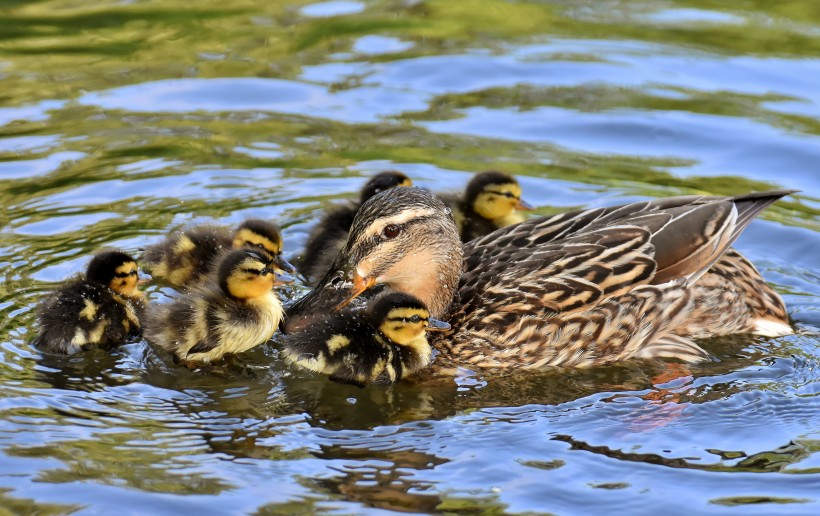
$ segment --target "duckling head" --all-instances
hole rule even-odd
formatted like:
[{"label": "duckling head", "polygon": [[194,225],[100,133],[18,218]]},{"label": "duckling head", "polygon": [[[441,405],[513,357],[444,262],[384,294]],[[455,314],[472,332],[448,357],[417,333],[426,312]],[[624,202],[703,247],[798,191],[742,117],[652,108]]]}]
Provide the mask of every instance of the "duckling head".
[{"label": "duckling head", "polygon": [[429,353],[429,346],[426,342],[426,331],[445,331],[450,329],[450,324],[432,318],[426,306],[419,300],[411,295],[399,292],[392,292],[381,295],[372,301],[368,307],[368,315],[370,319],[378,328],[381,333],[391,341],[396,344],[409,347]]},{"label": "duckling head", "polygon": [[104,251],[94,256],[87,266],[86,279],[106,286],[118,294],[127,297],[137,298],[142,297],[142,293],[138,290],[138,269],[137,262],[129,255],[120,251]]},{"label": "duckling head", "polygon": [[361,191],[360,200],[362,204],[375,195],[382,191],[399,186],[408,187],[413,185],[412,180],[403,173],[396,171],[383,171],[370,179],[364,186]]},{"label": "duckling head", "polygon": [[259,251],[246,249],[239,249],[228,252],[220,261],[217,272],[217,278],[219,286],[225,293],[234,298],[244,300],[252,300],[267,295],[274,285],[291,282],[290,278],[275,271],[270,262],[267,254]]},{"label": "duckling head", "polygon": [[276,224],[260,219],[248,219],[240,225],[234,235],[232,244],[235,249],[248,248],[261,250],[271,256],[272,262],[276,269],[282,272],[290,273],[295,272],[295,267],[285,260],[282,256],[283,241],[278,227]]},{"label": "duckling head", "polygon": [[522,191],[518,181],[510,175],[495,171],[488,171],[476,175],[467,185],[465,198],[468,205],[480,216],[489,220],[498,220],[509,216],[515,210],[529,210],[534,208],[521,199]]},{"label": "duckling head", "polygon": [[425,190],[411,187],[389,189],[376,195],[362,205],[355,218],[346,244],[339,253],[330,270],[315,289],[290,308],[285,331],[298,331],[316,317],[342,308],[352,300],[369,289],[380,285],[391,291],[408,293],[422,301],[434,317],[443,317],[457,287],[462,265],[462,249],[458,231],[448,208],[437,197]]}]

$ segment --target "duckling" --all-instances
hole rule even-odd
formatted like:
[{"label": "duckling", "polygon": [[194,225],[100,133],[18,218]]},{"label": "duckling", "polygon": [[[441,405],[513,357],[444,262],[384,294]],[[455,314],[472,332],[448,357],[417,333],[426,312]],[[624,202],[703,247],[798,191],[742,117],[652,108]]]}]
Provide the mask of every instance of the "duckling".
[{"label": "duckling", "polygon": [[247,219],[231,234],[226,227],[211,225],[202,225],[173,233],[164,241],[146,248],[143,259],[145,267],[154,277],[165,281],[172,286],[179,288],[189,286],[202,280],[213,270],[219,256],[227,249],[251,248],[266,252],[271,256],[276,269],[282,272],[294,272],[295,268],[283,258],[281,254],[283,245],[280,231],[276,224],[261,219]]},{"label": "duckling", "polygon": [[93,257],[87,267],[85,276],[75,278],[59,288],[42,301],[37,310],[40,331],[31,344],[39,348],[53,353],[72,354],[95,346],[108,347],[120,345],[131,336],[139,336],[141,328],[140,320],[146,305],[145,294],[138,289],[138,267],[136,261],[129,255],[116,250],[102,252]]},{"label": "duckling", "polygon": [[389,384],[411,375],[429,364],[432,351],[426,337],[426,331],[444,331],[450,328],[449,324],[431,318],[428,309],[416,298],[405,293],[394,292],[381,295],[373,299],[364,310],[347,309],[319,322],[307,331],[294,335],[285,342],[284,356],[287,361],[310,370],[330,375],[330,380],[362,386],[369,383]]},{"label": "duckling", "polygon": [[793,333],[783,301],[740,254],[728,248],[761,211],[792,191],[780,190],[729,197],[683,196],[566,213],[524,221],[461,245],[453,218],[440,200],[419,188],[401,188],[379,193],[363,205],[355,218],[348,241],[324,279],[309,294],[290,307],[285,332],[297,332],[332,310],[342,310],[351,300],[376,288],[412,294],[427,306],[432,317],[446,319],[453,327],[445,337],[433,339],[438,364],[463,367],[532,369],[547,366],[590,367],[633,358],[672,358],[693,362],[709,356],[693,339],[739,333],[778,336]]},{"label": "duckling", "polygon": [[315,283],[327,272],[334,259],[345,243],[354,218],[361,204],[378,193],[387,189],[399,186],[412,186],[412,181],[406,175],[396,171],[384,171],[371,178],[361,189],[359,202],[352,201],[328,208],[317,225],[313,228],[302,255],[295,261],[299,272],[311,283]]},{"label": "duckling", "polygon": [[451,210],[463,242],[488,234],[497,229],[524,221],[521,210],[532,210],[533,206],[521,199],[522,189],[515,178],[505,173],[494,171],[487,171],[475,175],[468,183],[463,196],[458,194],[444,194],[439,196]]},{"label": "duckling", "polygon": [[212,363],[226,355],[246,351],[268,340],[275,332],[283,316],[283,306],[272,290],[273,286],[287,282],[291,279],[281,275],[272,268],[267,254],[258,250],[239,249],[230,251],[218,262],[215,273],[204,284],[196,285],[170,304],[153,306],[148,312],[145,323],[145,336],[148,341],[172,353],[178,362],[191,365]]}]

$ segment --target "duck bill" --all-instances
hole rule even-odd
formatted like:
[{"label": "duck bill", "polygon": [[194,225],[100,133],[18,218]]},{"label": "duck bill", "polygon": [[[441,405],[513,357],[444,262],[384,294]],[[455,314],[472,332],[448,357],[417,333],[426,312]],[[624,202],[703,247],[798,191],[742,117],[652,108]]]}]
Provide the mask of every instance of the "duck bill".
[{"label": "duck bill", "polygon": [[271,263],[275,269],[279,272],[290,273],[295,273],[296,269],[293,265],[286,260],[280,255],[274,255]]},{"label": "duck bill", "polygon": [[274,273],[274,277],[273,286],[281,285],[285,284],[294,283],[294,278],[287,274],[275,271],[271,271]]},{"label": "duck bill", "polygon": [[339,311],[345,307],[356,298],[364,292],[375,285],[375,278],[370,277],[366,278],[362,278],[358,273],[353,273],[353,288],[348,297],[336,306],[335,311]]},{"label": "duck bill", "polygon": [[517,210],[527,211],[534,210],[536,206],[534,206],[522,199],[519,199],[517,204],[515,208]]},{"label": "duck bill", "polygon": [[435,332],[437,331],[441,332],[446,331],[451,329],[451,325],[449,323],[436,319],[432,318],[428,318],[427,331],[431,331]]}]

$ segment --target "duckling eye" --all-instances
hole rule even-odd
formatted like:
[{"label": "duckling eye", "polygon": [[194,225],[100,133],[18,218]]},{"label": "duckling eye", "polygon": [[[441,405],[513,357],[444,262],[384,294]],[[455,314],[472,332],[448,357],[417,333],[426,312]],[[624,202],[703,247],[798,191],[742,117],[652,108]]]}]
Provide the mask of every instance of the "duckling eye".
[{"label": "duckling eye", "polygon": [[401,232],[401,226],[394,224],[389,224],[383,229],[382,233],[384,237],[388,239],[392,239],[398,236]]},{"label": "duckling eye", "polygon": [[421,321],[421,320],[420,316],[416,315],[413,315],[413,316],[409,318],[410,322],[415,323],[417,323]]}]

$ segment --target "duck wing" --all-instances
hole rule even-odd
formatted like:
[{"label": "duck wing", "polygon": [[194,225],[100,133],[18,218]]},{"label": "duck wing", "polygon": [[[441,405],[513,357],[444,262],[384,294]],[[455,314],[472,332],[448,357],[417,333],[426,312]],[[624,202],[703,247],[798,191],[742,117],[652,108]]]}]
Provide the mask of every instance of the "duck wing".
[{"label": "duck wing", "polygon": [[[642,324],[650,324],[645,314],[650,310],[659,322],[653,331],[642,335],[643,340],[660,338],[659,329],[671,332],[670,321],[679,317],[686,304],[686,288],[715,263],[753,218],[766,207],[789,192],[776,191],[737,197],[693,197],[664,199],[611,208],[590,210],[528,221],[465,244],[464,271],[451,311],[450,321],[456,336],[453,350],[463,347],[467,338],[477,341],[494,342],[493,348],[515,348],[543,341],[545,328],[563,324],[572,315],[591,311],[604,304],[611,305],[598,327],[624,327],[623,349],[634,353],[639,347],[631,343],[629,332],[641,333],[637,319],[645,318]],[[675,310],[653,309],[655,303],[666,303]],[[635,310],[617,305],[618,300],[635,304]],[[598,330],[590,330],[590,344],[595,345],[593,334],[602,335]],[[613,321],[611,316],[629,320],[629,324]],[[525,319],[531,322],[526,328],[520,322]],[[631,299],[636,296],[645,300],[640,303]]]}]

